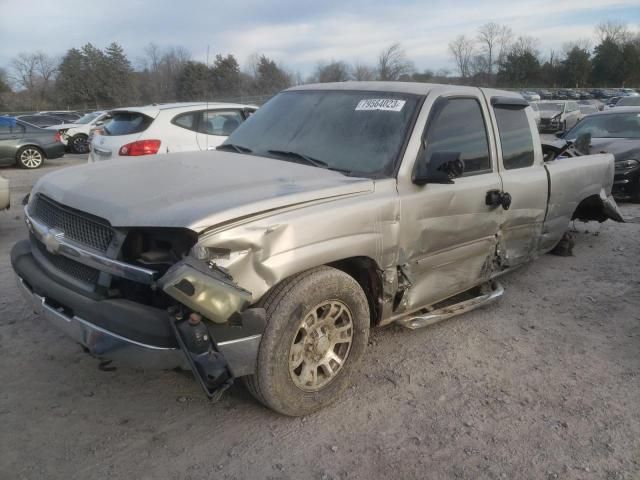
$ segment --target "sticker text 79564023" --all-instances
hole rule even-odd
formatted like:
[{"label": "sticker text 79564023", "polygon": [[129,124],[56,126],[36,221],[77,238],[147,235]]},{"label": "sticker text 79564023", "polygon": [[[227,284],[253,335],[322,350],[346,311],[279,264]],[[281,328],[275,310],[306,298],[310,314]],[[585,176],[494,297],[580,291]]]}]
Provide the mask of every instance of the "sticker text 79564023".
[{"label": "sticker text 79564023", "polygon": [[367,111],[376,110],[389,111],[400,112],[404,106],[406,102],[405,100],[391,99],[361,99],[358,103],[355,109],[357,111]]}]

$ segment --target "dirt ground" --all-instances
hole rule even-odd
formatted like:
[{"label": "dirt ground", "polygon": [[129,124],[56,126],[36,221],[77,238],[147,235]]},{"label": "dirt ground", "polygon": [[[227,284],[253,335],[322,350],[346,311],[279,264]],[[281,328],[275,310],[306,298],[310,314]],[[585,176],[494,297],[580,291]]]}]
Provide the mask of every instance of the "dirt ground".
[{"label": "dirt ground", "polygon": [[373,332],[360,376],[344,398],[331,407],[309,417],[295,419],[279,416],[258,405],[241,386],[234,386],[217,405],[208,402],[188,373],[125,370],[106,372],[78,346],[31,313],[19,295],[9,263],[10,246],[25,235],[20,200],[38,177],[56,168],[80,162],[77,158],[53,161],[37,172],[0,168],[0,174],[11,180],[13,208],[0,217],[0,479],[319,479],[423,478],[428,479],[640,479],[640,205],[622,205],[623,214],[636,221],[631,223],[578,226],[574,257],[545,256],[504,278],[506,293],[499,303],[422,330],[410,331],[394,326]]}]

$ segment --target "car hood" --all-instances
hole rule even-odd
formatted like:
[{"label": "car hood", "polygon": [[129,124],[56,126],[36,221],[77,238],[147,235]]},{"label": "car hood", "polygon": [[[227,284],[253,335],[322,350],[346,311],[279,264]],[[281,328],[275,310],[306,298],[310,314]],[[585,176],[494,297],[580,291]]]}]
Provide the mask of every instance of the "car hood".
[{"label": "car hood", "polygon": [[70,123],[66,123],[64,124],[52,125],[44,128],[54,130],[68,129],[73,128],[79,126],[78,124]]},{"label": "car hood", "polygon": [[591,144],[590,153],[594,154],[599,153],[610,153],[614,155],[616,161],[621,161],[629,159],[633,159],[640,160],[640,139],[631,139],[615,138],[611,139],[599,138],[591,138]]},{"label": "car hood", "polygon": [[348,177],[338,172],[270,158],[216,151],[212,152],[177,153],[139,158],[128,158],[68,168],[46,175],[34,187],[33,193],[43,194],[62,204],[107,219],[114,227],[186,227],[198,232],[213,226],[239,219],[297,205],[344,196],[372,192],[375,183],[370,179]]},{"label": "car hood", "polygon": [[561,112],[554,112],[542,111],[541,109],[540,113],[540,117],[546,119],[550,119],[557,116],[561,115]]}]

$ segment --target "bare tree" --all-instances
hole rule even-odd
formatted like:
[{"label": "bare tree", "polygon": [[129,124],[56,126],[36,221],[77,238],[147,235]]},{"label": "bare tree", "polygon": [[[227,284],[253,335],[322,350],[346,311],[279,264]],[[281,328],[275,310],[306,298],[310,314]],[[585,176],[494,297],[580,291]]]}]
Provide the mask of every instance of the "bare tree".
[{"label": "bare tree", "polygon": [[470,39],[463,35],[462,34],[448,44],[449,52],[453,58],[460,75],[463,79],[469,77],[471,73],[471,64],[475,49],[474,42]]},{"label": "bare tree", "polygon": [[374,69],[366,65],[360,63],[356,63],[352,68],[352,76],[354,80],[359,81],[368,81],[375,80],[376,73]]},{"label": "bare tree", "polygon": [[529,36],[519,36],[512,44],[509,49],[509,54],[514,54],[520,56],[526,54],[530,54],[536,57],[540,56],[538,48],[539,41],[537,38]]},{"label": "bare tree", "polygon": [[608,20],[598,24],[595,29],[596,35],[601,43],[607,40],[611,41],[617,44],[621,44],[625,43],[631,39],[632,35],[628,29],[626,24],[616,21]]},{"label": "bare tree", "polygon": [[317,64],[316,69],[312,77],[312,81],[321,83],[338,82],[343,82],[350,79],[349,68],[343,61],[332,61],[327,64],[321,62]]},{"label": "bare tree", "polygon": [[481,51],[485,57],[486,72],[491,76],[494,70],[493,66],[500,63],[512,38],[512,31],[507,25],[500,25],[494,22],[490,22],[483,25],[478,29],[477,40],[481,46]]},{"label": "bare tree", "polygon": [[36,56],[33,54],[20,53],[17,57],[13,58],[10,63],[10,67],[12,71],[10,78],[19,88],[23,88],[29,90],[34,90],[37,80],[37,75],[36,71],[38,62]]},{"label": "bare tree", "polygon": [[378,79],[385,81],[393,81],[397,80],[403,75],[407,75],[413,72],[414,68],[412,62],[408,60],[404,51],[399,43],[394,43],[382,51],[378,58]]},{"label": "bare tree", "polygon": [[564,43],[562,47],[562,50],[565,55],[575,48],[585,51],[591,51],[591,40],[587,38],[583,38],[572,41]]}]

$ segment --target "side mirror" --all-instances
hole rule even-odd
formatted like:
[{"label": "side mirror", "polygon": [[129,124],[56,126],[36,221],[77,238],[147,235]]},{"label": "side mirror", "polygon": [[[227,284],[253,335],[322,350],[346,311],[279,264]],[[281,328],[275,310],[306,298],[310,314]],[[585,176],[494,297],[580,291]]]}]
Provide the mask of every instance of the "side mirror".
[{"label": "side mirror", "polygon": [[104,123],[104,121],[100,120],[96,122],[95,125],[96,126],[102,126]]},{"label": "side mirror", "polygon": [[461,152],[440,151],[442,152],[433,152],[429,159],[426,155],[426,151],[417,161],[414,170],[412,178],[413,184],[422,185],[429,183],[452,184],[454,179],[462,176],[464,172],[464,161],[460,159]]},{"label": "side mirror", "polygon": [[561,130],[563,131],[559,131],[555,133],[555,136],[558,138],[563,138],[566,132],[565,130]]}]

